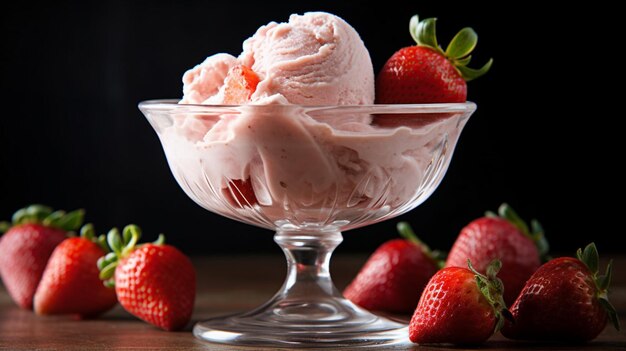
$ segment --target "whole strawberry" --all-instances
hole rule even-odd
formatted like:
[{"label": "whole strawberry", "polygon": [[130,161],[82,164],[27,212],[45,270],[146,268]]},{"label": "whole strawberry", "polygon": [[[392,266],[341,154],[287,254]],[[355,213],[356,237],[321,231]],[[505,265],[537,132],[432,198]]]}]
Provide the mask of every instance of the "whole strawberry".
[{"label": "whole strawberry", "polygon": [[115,291],[104,286],[99,277],[99,270],[97,266],[97,260],[108,252],[104,235],[96,238],[92,224],[88,224],[82,227],[80,237],[74,237],[66,239],[56,247],[48,261],[41,280],[34,296],[34,309],[37,314],[72,314],[81,318],[94,317],[112,308],[117,302]]},{"label": "whole strawberry", "polygon": [[502,261],[502,267],[499,276],[506,288],[504,292],[504,299],[508,306],[513,303],[527,280],[541,264],[542,257],[547,256],[548,246],[540,224],[535,219],[531,223],[531,229],[506,203],[499,207],[499,216],[489,212],[487,216],[474,220],[462,229],[449,253],[446,263],[446,267],[465,267],[469,258],[477,271],[485,273],[489,263],[496,258]]},{"label": "whole strawberry", "polygon": [[382,244],[370,257],[357,275],[344,291],[344,296],[356,304],[366,309],[398,313],[412,313],[415,309],[425,285],[443,263],[437,257],[437,253],[432,251],[415,236],[407,222],[400,222],[397,227],[404,239],[393,239]]},{"label": "whole strawberry", "polygon": [[496,260],[487,268],[487,276],[476,272],[468,261],[469,268],[455,267],[447,267],[437,272],[431,279],[425,288],[409,324],[409,337],[412,342],[421,344],[426,343],[477,344],[485,341],[501,328],[504,322],[504,317],[510,317],[510,313],[506,309],[502,297],[503,285],[496,275],[502,264]]},{"label": "whole strawberry", "polygon": [[0,222],[0,232],[5,232],[0,239],[0,275],[9,294],[17,305],[25,309],[32,309],[34,295],[48,260],[56,246],[64,240],[69,232],[76,230],[81,226],[84,215],[84,210],[78,210],[68,213],[61,211],[54,211],[49,207],[41,205],[32,205],[16,211],[12,218],[12,223]]},{"label": "whole strawberry", "polygon": [[188,257],[172,246],[164,244],[164,236],[160,235],[159,240],[154,243],[136,246],[141,234],[140,229],[134,225],[129,225],[124,228],[122,237],[117,229],[112,229],[107,236],[107,242],[113,251],[100,259],[97,266],[101,269],[100,277],[109,286],[114,285],[119,302],[128,312],[149,323],[168,331],[180,329],[190,321],[195,299],[196,280],[194,267]]},{"label": "whole strawberry", "polygon": [[611,320],[616,329],[620,328],[616,311],[609,301],[607,294],[612,275],[611,262],[608,264],[605,275],[598,275],[599,267],[599,258],[596,246],[592,242],[583,251],[579,249],[577,253],[578,258],[564,257],[554,259],[541,266],[528,281],[511,308],[515,323],[507,323],[502,330],[503,335],[512,339],[519,339],[564,342],[568,343],[589,341],[597,337],[607,324],[607,320]]},{"label": "whole strawberry", "polygon": [[477,35],[472,28],[465,28],[458,32],[444,51],[437,42],[435,30],[435,18],[426,19],[420,22],[416,14],[410,21],[410,32],[417,45],[403,48],[394,53],[385,64],[377,77],[376,86],[376,104],[428,103],[444,103],[465,102],[467,97],[467,87],[466,82],[484,75],[491,67],[493,60],[491,59],[479,70],[467,68],[471,58],[471,53],[475,47],[478,39]]}]

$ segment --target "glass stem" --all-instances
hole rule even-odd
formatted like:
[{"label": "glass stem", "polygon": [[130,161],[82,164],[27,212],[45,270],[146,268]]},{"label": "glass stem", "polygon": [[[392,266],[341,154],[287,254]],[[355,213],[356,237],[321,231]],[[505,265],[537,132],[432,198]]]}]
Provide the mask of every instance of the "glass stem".
[{"label": "glass stem", "polygon": [[293,299],[310,300],[312,296],[342,297],[341,293],[335,288],[331,278],[329,269],[330,259],[333,251],[343,240],[340,231],[308,232],[300,230],[298,231],[277,231],[274,240],[282,249],[286,255],[288,266],[287,277],[282,289],[283,295]]}]

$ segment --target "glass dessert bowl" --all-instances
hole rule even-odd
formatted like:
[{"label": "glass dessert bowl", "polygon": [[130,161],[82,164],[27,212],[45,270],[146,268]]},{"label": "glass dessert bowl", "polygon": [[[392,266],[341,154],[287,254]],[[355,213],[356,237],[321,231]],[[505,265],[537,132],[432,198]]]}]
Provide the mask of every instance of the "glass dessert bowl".
[{"label": "glass dessert bowl", "polygon": [[411,105],[316,106],[282,105],[183,105],[174,100],[153,100],[140,103],[139,107],[159,136],[173,175],[188,196],[205,209],[223,216],[275,231],[274,239],[286,255],[288,267],[285,283],[271,300],[252,311],[198,322],[194,328],[194,335],[202,340],[237,345],[300,347],[330,347],[403,343],[408,337],[407,325],[372,314],[346,300],[334,286],[329,271],[329,262],[333,250],[342,240],[341,232],[392,218],[417,207],[435,190],[445,173],[462,129],[476,107],[473,103]]}]

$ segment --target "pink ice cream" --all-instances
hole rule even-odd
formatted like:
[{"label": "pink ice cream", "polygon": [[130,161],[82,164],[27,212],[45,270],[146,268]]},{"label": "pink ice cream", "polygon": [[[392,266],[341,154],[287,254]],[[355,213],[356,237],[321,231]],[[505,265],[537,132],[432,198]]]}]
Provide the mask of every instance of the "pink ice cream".
[{"label": "pink ice cream", "polygon": [[[203,207],[226,216],[270,228],[316,224],[350,228],[374,218],[379,219],[405,211],[427,197],[439,181],[449,161],[449,155],[469,114],[461,108],[450,110],[449,117],[428,120],[417,127],[399,120],[394,124],[393,114],[403,110],[392,107],[374,112],[373,107],[355,106],[338,109],[329,105],[370,105],[374,99],[374,76],[369,54],[355,30],[342,19],[328,13],[308,13],[301,16],[292,15],[288,23],[271,23],[258,29],[255,35],[244,42],[242,54],[237,58],[227,54],[216,54],[185,73],[182,104],[222,105],[224,97],[224,80],[232,66],[242,64],[253,69],[260,79],[250,105],[226,107],[183,105],[147,114],[160,137],[174,175],[187,194]],[[375,121],[386,114],[391,115],[383,127]],[[405,119],[419,118],[404,114]]]},{"label": "pink ice cream", "polygon": [[259,28],[255,34],[243,43],[243,52],[236,58],[227,54],[219,54],[209,57],[202,63],[185,73],[182,103],[205,104],[221,104],[223,99],[223,82],[229,69],[239,63],[251,68],[261,80],[251,98],[253,103],[263,104],[270,103],[289,103],[303,105],[343,105],[372,104],[374,100],[374,74],[369,53],[356,31],[347,23],[339,17],[324,12],[312,12],[301,15],[291,15],[288,23],[278,23],[272,22]]}]

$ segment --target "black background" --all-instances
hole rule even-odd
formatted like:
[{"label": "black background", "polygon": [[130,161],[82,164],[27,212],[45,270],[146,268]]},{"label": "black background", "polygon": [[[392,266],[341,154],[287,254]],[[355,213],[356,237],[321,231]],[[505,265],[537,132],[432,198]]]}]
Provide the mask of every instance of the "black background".
[{"label": "black background", "polygon": [[[99,231],[133,222],[143,226],[146,240],[155,238],[159,231],[167,233],[169,242],[195,254],[277,251],[270,232],[231,221],[202,210],[183,193],[171,175],[157,137],[136,106],[140,100],[182,96],[181,74],[210,55],[221,51],[239,55],[242,42],[268,21],[286,21],[291,13],[320,10],[336,13],[353,25],[369,48],[376,72],[396,49],[412,44],[407,28],[409,16],[438,17],[439,42],[445,44],[462,26],[473,26],[480,38],[473,65],[480,66],[491,56],[496,60],[490,74],[469,84],[469,98],[480,106],[463,133],[447,175],[434,195],[418,208],[403,216],[431,246],[448,249],[462,225],[506,200],[524,217],[541,219],[555,251],[568,253],[594,239],[603,253],[623,251],[617,243],[623,232],[623,174],[621,170],[623,133],[615,124],[623,118],[623,77],[617,23],[612,17],[620,11],[596,4],[551,10],[532,2],[505,2],[498,5],[425,1],[380,2],[336,1],[242,2],[179,1],[131,2],[99,1],[95,2],[10,3],[0,13],[0,59],[2,110],[0,117],[0,219],[9,219],[14,210],[32,202],[44,203],[67,210],[84,207]],[[371,251],[380,243],[395,236],[395,219],[347,233],[340,251]]]}]

